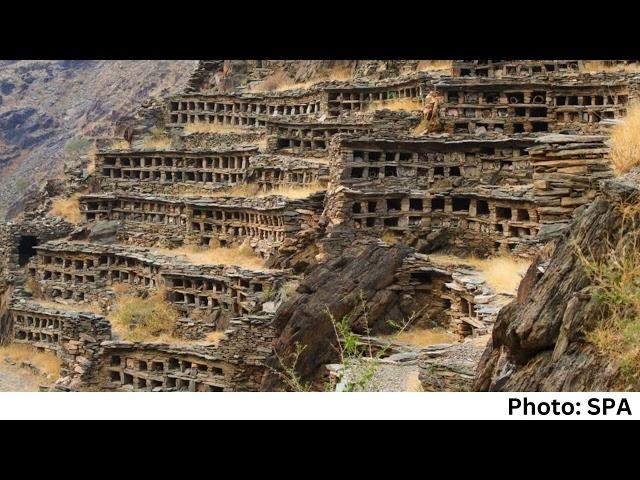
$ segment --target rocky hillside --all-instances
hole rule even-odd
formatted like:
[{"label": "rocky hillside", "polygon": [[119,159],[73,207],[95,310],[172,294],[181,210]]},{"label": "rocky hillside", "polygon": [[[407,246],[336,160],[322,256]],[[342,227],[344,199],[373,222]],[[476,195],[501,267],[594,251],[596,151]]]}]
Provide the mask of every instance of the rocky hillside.
[{"label": "rocky hillside", "polygon": [[486,391],[603,391],[637,389],[638,379],[625,374],[625,365],[637,373],[637,316],[633,309],[637,307],[637,249],[639,234],[637,227],[640,171],[618,179],[604,181],[603,195],[577,217],[549,260],[539,258],[533,263],[519,288],[517,299],[500,311],[493,333],[478,370],[476,389]]},{"label": "rocky hillside", "polygon": [[53,175],[61,165],[61,157],[64,147],[70,139],[77,137],[94,137],[111,134],[115,120],[133,110],[142,102],[152,96],[163,95],[182,88],[196,65],[196,61],[130,61],[48,60],[44,61],[0,61],[0,217],[4,217],[11,205],[43,179]]}]

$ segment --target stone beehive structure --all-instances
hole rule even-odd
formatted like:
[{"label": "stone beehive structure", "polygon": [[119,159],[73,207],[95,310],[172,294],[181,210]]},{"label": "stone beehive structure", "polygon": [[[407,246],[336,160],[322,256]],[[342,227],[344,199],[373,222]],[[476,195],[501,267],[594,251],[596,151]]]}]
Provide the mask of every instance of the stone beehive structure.
[{"label": "stone beehive structure", "polygon": [[458,77],[486,77],[491,78],[514,77],[529,77],[537,75],[570,72],[576,72],[580,70],[583,62],[579,60],[457,60],[452,62],[452,75]]},{"label": "stone beehive structure", "polygon": [[113,220],[121,222],[120,236],[124,240],[133,238],[136,243],[159,243],[163,237],[177,238],[178,242],[186,244],[209,245],[212,239],[224,246],[249,240],[257,252],[266,257],[270,256],[282,245],[290,245],[303,240],[305,235],[316,225],[322,206],[322,195],[310,195],[307,199],[296,200],[274,195],[262,198],[228,197],[188,197],[140,195],[116,192],[112,194],[86,195],[80,198],[82,216],[88,221]]},{"label": "stone beehive structure", "polygon": [[[63,375],[56,388],[64,390],[217,391],[258,390],[277,335],[272,319],[291,293],[289,284],[304,277],[307,268],[322,262],[324,250],[386,239],[415,249],[381,286],[380,298],[401,297],[405,308],[416,307],[419,326],[441,326],[464,338],[490,333],[497,313],[510,296],[492,290],[481,272],[462,262],[443,263],[430,253],[534,256],[550,235],[561,230],[576,209],[599,196],[599,180],[611,176],[606,141],[607,125],[620,119],[637,95],[638,76],[630,74],[587,74],[577,60],[454,61],[450,71],[415,72],[418,62],[363,62],[350,81],[326,80],[281,91],[252,92],[250,86],[286,66],[282,61],[200,62],[184,93],[145,103],[135,114],[117,122],[114,138],[97,140],[96,172],[69,181],[68,193],[79,193],[81,220],[79,226],[45,214],[48,198],[19,222],[0,226],[0,271],[0,340],[20,342],[53,351],[63,360]],[[108,315],[116,305],[122,284],[130,296],[159,295],[179,313],[170,338],[130,342],[112,329]],[[273,268],[248,269],[233,265],[193,263],[172,248],[240,247],[247,246]],[[224,76],[241,69],[245,83]],[[100,307],[102,314],[85,313],[87,306]]]},{"label": "stone beehive structure", "polygon": [[59,298],[80,303],[113,298],[111,287],[117,284],[126,284],[130,290],[139,289],[151,291],[158,288],[168,289],[167,300],[186,312],[196,309],[207,311],[222,310],[228,314],[235,315],[252,313],[263,301],[262,293],[278,289],[288,275],[284,272],[260,272],[232,266],[211,265],[207,266],[195,265],[141,248],[59,241],[54,241],[37,247],[37,258],[33,271],[34,279],[39,285],[42,298],[49,300]]},{"label": "stone beehive structure", "polygon": [[434,87],[442,97],[439,118],[446,132],[457,133],[481,133],[486,131],[503,133],[556,132],[567,130],[589,133],[600,132],[604,121],[618,119],[625,115],[630,98],[635,98],[637,78],[626,74],[603,74],[595,75],[579,74],[575,76],[544,76],[524,79],[447,78],[434,83]]},{"label": "stone beehive structure", "polygon": [[96,168],[100,176],[111,181],[115,187],[126,182],[151,182],[162,184],[214,185],[218,186],[222,184],[235,185],[244,181],[244,173],[248,168],[250,156],[257,154],[257,147],[239,147],[231,150],[209,151],[183,151],[179,152],[161,151],[132,151],[104,152],[97,154]]},{"label": "stone beehive structure", "polygon": [[[463,249],[532,255],[536,248],[538,233],[543,224],[568,220],[576,207],[594,198],[598,191],[597,180],[611,176],[604,136],[519,134],[488,137],[455,135],[423,138],[387,138],[344,136],[337,137],[333,146],[330,179],[325,212],[332,226],[345,225],[363,234],[379,236],[388,231],[399,238],[420,238],[428,242],[435,232],[446,232],[446,238],[439,237],[438,241],[457,244]],[[544,152],[558,159],[555,163],[543,156]]]}]

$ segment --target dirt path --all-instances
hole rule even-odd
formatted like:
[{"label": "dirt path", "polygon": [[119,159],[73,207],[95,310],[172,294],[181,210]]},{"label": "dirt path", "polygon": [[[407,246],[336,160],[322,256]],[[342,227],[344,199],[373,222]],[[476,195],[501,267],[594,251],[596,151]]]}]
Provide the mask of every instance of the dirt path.
[{"label": "dirt path", "polygon": [[9,364],[0,359],[0,392],[38,392],[38,385],[42,382],[39,378],[18,367]]}]

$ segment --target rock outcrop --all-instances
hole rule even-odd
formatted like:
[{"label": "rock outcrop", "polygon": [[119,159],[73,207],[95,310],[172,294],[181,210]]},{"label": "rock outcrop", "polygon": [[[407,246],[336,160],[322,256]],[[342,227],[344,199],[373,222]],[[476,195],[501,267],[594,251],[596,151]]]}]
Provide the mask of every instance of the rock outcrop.
[{"label": "rock outcrop", "polygon": [[[296,343],[306,346],[297,363],[297,371],[303,381],[308,381],[318,377],[325,364],[337,362],[336,337],[328,312],[338,320],[351,313],[354,328],[363,331],[365,310],[368,324],[373,331],[384,319],[402,315],[399,304],[402,296],[385,288],[393,283],[394,275],[411,249],[404,246],[392,246],[368,243],[354,246],[312,269],[298,287],[296,295],[280,307],[275,316],[273,325],[276,331],[277,338],[274,344],[275,355],[269,360],[273,369],[278,367],[278,357],[285,362],[295,353]],[[279,381],[277,375],[267,374],[261,388],[266,391],[272,391]],[[363,299],[366,306],[363,310]]]},{"label": "rock outcrop", "polygon": [[479,367],[475,389],[485,391],[604,391],[627,388],[623,385],[620,370],[615,361],[597,352],[594,345],[585,340],[585,333],[593,329],[601,317],[601,310],[593,293],[593,286],[579,258],[579,250],[593,256],[596,261],[605,260],[612,244],[637,233],[628,222],[623,222],[622,205],[638,201],[638,172],[619,179],[603,181],[602,196],[577,216],[567,233],[560,240],[549,262],[534,261],[520,287],[517,299],[501,310],[489,344]]},{"label": "rock outcrop", "polygon": [[423,391],[470,391],[473,385],[477,367],[488,336],[481,336],[468,339],[462,343],[450,344],[440,344],[428,346],[421,351],[418,358],[419,378]]}]

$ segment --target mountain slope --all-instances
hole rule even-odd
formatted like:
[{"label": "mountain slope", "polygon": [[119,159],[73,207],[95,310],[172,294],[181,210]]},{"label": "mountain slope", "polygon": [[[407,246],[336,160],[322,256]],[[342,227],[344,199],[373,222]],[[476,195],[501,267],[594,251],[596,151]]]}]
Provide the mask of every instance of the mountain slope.
[{"label": "mountain slope", "polygon": [[183,88],[197,62],[193,61],[171,61],[143,60],[137,61],[79,60],[41,61],[0,61],[0,218],[4,217],[10,205],[45,178],[52,176],[61,165],[61,154],[66,143],[74,137],[91,137],[107,135],[112,131],[115,120],[132,111],[149,96],[163,95]]}]

